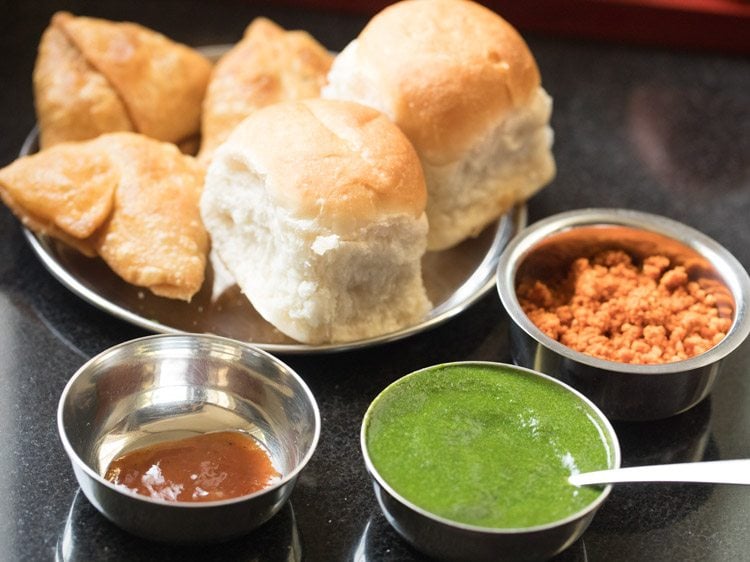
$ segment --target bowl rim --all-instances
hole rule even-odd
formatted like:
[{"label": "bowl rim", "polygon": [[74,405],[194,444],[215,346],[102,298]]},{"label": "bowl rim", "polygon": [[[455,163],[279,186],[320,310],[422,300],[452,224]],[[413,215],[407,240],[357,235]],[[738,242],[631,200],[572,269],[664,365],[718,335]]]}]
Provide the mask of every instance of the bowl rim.
[{"label": "bowl rim", "polygon": [[[271,493],[295,480],[311,459],[317,448],[321,430],[321,419],[318,405],[314,395],[300,375],[288,365],[273,355],[253,345],[229,338],[208,334],[155,334],[128,340],[108,348],[94,356],[80,366],[66,384],[58,401],[57,416],[58,434],[66,453],[74,466],[83,471],[99,484],[113,491],[136,500],[167,507],[191,509],[203,509],[241,503]],[[289,374],[301,388],[307,401],[311,405],[314,421],[313,437],[305,454],[292,470],[269,486],[252,493],[225,499],[201,502],[175,501],[149,497],[121,486],[117,486],[104,478],[78,455],[69,440],[63,419],[65,405],[71,389],[78,379],[93,366],[129,347],[166,340],[177,341],[197,340],[212,346],[218,344],[242,349],[262,358]]]},{"label": "bowl rim", "polygon": [[360,445],[368,473],[388,494],[401,504],[434,522],[461,530],[491,535],[517,535],[527,533],[544,531],[560,527],[583,518],[589,514],[595,512],[608,497],[612,489],[612,484],[605,485],[599,495],[590,503],[583,508],[563,518],[544,524],[522,527],[487,527],[459,522],[433,513],[407,499],[392,488],[380,474],[369,456],[366,439],[368,425],[377,404],[391,389],[407,379],[425,372],[448,367],[481,366],[490,367],[499,371],[508,370],[519,372],[544,379],[562,388],[579,399],[595,414],[605,431],[611,447],[610,457],[612,462],[610,468],[619,468],[621,464],[621,450],[618,437],[611,423],[598,406],[576,389],[554,377],[525,367],[492,361],[468,360],[442,363],[428,366],[409,373],[392,382],[373,399],[365,413],[360,430]]},{"label": "bowl rim", "polygon": [[[657,375],[679,373],[701,368],[721,360],[738,347],[750,333],[750,313],[747,309],[750,301],[750,277],[742,265],[727,249],[705,234],[683,223],[663,216],[629,209],[613,208],[585,208],[555,214],[532,224],[520,232],[511,240],[498,261],[496,279],[496,286],[503,307],[514,323],[536,341],[567,359],[596,368],[615,372],[644,375]],[[659,234],[693,250],[706,259],[718,270],[724,283],[731,292],[735,302],[734,318],[730,330],[721,341],[705,352],[683,360],[656,364],[639,364],[619,362],[603,359],[577,351],[548,336],[537,327],[523,311],[517,297],[515,287],[515,276],[521,263],[539,243],[549,237],[578,228],[595,226],[610,227],[622,226]]]}]

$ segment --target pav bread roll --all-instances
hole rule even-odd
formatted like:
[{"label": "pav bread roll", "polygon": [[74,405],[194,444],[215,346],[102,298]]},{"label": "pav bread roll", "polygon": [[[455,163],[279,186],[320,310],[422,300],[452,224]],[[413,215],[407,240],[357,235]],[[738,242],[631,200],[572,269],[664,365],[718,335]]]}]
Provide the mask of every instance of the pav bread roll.
[{"label": "pav bread roll", "polygon": [[216,151],[208,168],[200,209],[215,251],[257,311],[280,331],[301,342],[312,344],[352,341],[391,332],[418,322],[431,307],[422,281],[420,260],[426,249],[427,222],[425,216],[426,190],[422,171],[413,147],[394,124],[376,110],[349,102],[316,99],[276,104],[256,111],[243,121]]},{"label": "pav bread roll", "polygon": [[450,247],[478,233],[518,201],[523,201],[551,180],[556,172],[551,151],[553,132],[548,124],[551,112],[551,100],[540,84],[540,74],[532,54],[517,31],[498,15],[481,5],[466,0],[405,0],[388,7],[374,17],[363,30],[336,58],[322,93],[323,97],[350,100],[369,105],[385,113],[401,128],[417,150],[424,169],[428,190],[429,249],[437,250]]},{"label": "pav bread roll", "polygon": [[41,39],[33,76],[35,102],[40,131],[40,147],[45,148],[61,142],[87,140],[108,132],[131,131],[164,141],[179,143],[199,134],[201,107],[212,66],[209,60],[196,51],[139,24],[76,16],[66,12],[57,12]]},{"label": "pav bread roll", "polygon": [[246,30],[242,39],[221,57],[214,67],[203,104],[201,149],[198,155],[200,161],[207,164],[216,146],[225,141],[235,126],[251,113],[259,108],[279,102],[319,97],[321,88],[324,84],[333,59],[332,55],[310,35],[302,30],[287,31],[267,18],[260,17],[253,20]]}]

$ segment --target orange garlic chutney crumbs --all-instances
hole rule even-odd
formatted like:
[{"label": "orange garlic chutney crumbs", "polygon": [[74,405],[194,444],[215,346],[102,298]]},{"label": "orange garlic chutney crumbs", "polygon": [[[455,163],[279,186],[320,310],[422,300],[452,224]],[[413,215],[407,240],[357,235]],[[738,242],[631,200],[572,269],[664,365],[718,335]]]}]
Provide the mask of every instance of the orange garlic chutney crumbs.
[{"label": "orange garlic chutney crumbs", "polygon": [[690,280],[684,266],[671,267],[668,257],[656,255],[647,257],[639,269],[627,253],[619,250],[605,250],[589,258],[578,258],[571,265],[565,278],[546,282],[524,278],[516,289],[523,311],[545,334],[573,349],[602,359],[633,364],[657,364],[683,360],[707,351],[724,338],[732,323],[733,299],[728,289],[717,280],[706,278]]}]

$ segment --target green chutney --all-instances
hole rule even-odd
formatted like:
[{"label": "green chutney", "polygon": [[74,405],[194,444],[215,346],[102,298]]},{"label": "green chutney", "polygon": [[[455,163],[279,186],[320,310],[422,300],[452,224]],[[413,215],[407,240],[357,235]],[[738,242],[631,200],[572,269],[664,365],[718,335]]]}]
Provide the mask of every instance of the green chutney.
[{"label": "green chutney", "polygon": [[387,484],[405,499],[427,511],[450,520],[475,526],[497,528],[520,528],[545,524],[567,517],[586,507],[602,493],[602,488],[572,486],[567,480],[569,474],[609,468],[614,455],[607,431],[597,415],[586,403],[553,381],[514,368],[476,363],[443,364],[406,376],[387,388],[372,404],[366,417],[365,442],[372,465]]}]

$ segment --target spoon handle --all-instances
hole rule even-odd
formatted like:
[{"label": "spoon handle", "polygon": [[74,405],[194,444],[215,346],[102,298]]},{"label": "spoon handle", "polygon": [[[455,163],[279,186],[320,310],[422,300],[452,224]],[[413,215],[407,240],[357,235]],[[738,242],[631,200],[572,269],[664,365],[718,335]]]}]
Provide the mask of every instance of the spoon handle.
[{"label": "spoon handle", "polygon": [[606,470],[570,475],[569,479],[570,483],[577,486],[597,484],[632,482],[680,482],[739,484],[750,485],[750,459],[731,460],[700,462],[632,467]]}]

